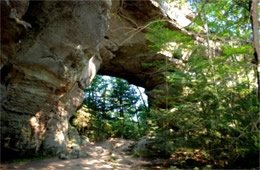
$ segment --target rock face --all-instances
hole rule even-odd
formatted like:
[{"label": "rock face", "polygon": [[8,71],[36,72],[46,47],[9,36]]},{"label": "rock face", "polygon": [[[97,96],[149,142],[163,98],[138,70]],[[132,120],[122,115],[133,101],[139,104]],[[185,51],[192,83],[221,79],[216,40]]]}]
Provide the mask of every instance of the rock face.
[{"label": "rock face", "polygon": [[152,99],[153,89],[164,89],[163,73],[152,67],[143,67],[142,63],[165,59],[164,55],[149,52],[148,43],[144,38],[146,25],[153,20],[167,17],[160,5],[153,1],[114,1],[106,0],[84,1],[30,1],[24,0],[17,4],[6,1],[1,1],[1,55],[0,59],[1,79],[1,146],[4,154],[16,152],[22,154],[37,154],[41,149],[46,153],[55,153],[65,150],[68,140],[68,120],[83,100],[83,89],[88,85],[97,73],[125,78],[131,83],[144,87]]},{"label": "rock face", "polygon": [[[185,8],[181,11],[176,4],[169,4],[163,1],[157,2],[152,0],[142,1],[129,1],[113,1],[113,5],[111,11],[110,27],[103,42],[102,40],[100,53],[103,60],[101,67],[98,73],[100,74],[118,77],[125,79],[130,83],[139,86],[144,87],[149,98],[149,104],[154,106],[153,99],[157,98],[158,93],[154,92],[159,90],[163,91],[158,95],[165,95],[166,93],[173,94],[175,93],[176,89],[169,88],[169,92],[166,92],[165,83],[165,73],[161,71],[155,66],[150,66],[148,67],[144,64],[156,62],[165,62],[166,57],[171,65],[178,65],[178,61],[172,56],[166,56],[161,53],[152,52],[149,48],[149,42],[145,39],[145,34],[150,23],[159,20],[168,20],[170,29],[178,29],[184,26],[181,22],[176,22],[185,19],[185,24],[190,23],[189,17],[193,17],[190,11]],[[159,107],[165,107],[163,102],[159,103]],[[178,14],[175,14],[177,10]]]},{"label": "rock face", "polygon": [[102,0],[98,1],[73,1],[69,2],[63,1],[33,1],[23,18],[32,25],[32,29],[28,30],[22,25],[18,23],[14,19],[10,18],[8,12],[14,9],[8,6],[5,1],[1,1],[1,13],[4,8],[6,12],[1,16],[5,22],[2,23],[1,28],[2,42],[1,47],[1,145],[6,149],[33,153],[38,152],[41,146],[45,151],[54,153],[65,148],[67,141],[68,120],[77,107],[81,104],[83,97],[83,93],[82,89],[90,83],[97,71],[101,62],[99,54],[99,44],[103,39],[108,28],[108,14],[111,4],[109,0]]}]

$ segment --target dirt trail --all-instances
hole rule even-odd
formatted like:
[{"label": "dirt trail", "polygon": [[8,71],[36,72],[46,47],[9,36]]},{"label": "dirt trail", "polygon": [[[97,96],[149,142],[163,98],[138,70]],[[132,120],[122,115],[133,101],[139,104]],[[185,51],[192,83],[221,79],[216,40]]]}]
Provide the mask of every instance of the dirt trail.
[{"label": "dirt trail", "polygon": [[41,170],[52,170],[56,169],[69,170],[82,170],[105,169],[115,169],[119,170],[136,169],[147,169],[143,166],[150,163],[139,158],[135,158],[128,153],[129,147],[132,143],[132,141],[121,139],[111,139],[106,141],[97,143],[89,143],[86,147],[82,148],[83,151],[89,154],[89,158],[83,158],[67,160],[61,160],[58,158],[53,158],[42,160],[33,161],[16,163],[4,164],[0,166],[0,169],[12,169]]}]

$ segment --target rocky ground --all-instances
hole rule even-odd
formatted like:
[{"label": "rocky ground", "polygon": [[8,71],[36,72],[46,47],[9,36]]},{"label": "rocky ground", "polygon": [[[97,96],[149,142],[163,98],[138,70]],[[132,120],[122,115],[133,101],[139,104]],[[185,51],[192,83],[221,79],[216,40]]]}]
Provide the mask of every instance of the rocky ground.
[{"label": "rocky ground", "polygon": [[73,170],[79,170],[84,169],[88,170],[99,169],[120,169],[124,170],[129,169],[152,169],[147,167],[152,163],[140,158],[136,158],[130,154],[132,149],[134,145],[133,141],[121,139],[111,139],[106,141],[95,143],[90,143],[86,146],[81,148],[83,152],[87,155],[86,158],[73,159],[67,160],[62,160],[57,157],[43,160],[32,161],[15,163],[10,163],[1,165],[0,169],[11,169],[42,170],[64,169]]}]

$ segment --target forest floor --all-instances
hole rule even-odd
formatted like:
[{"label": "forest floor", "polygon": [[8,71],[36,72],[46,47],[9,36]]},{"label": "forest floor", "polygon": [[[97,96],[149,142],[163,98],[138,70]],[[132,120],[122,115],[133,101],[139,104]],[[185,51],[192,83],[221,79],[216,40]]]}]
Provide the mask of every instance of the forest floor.
[{"label": "forest floor", "polygon": [[131,148],[133,145],[134,141],[127,140],[121,139],[112,139],[101,142],[89,143],[86,147],[82,147],[82,151],[87,153],[89,156],[86,158],[82,158],[66,160],[61,160],[57,157],[40,160],[30,161],[15,163],[9,163],[0,165],[0,169],[11,169],[42,170],[51,170],[58,169],[78,170],[109,169],[115,169],[119,170],[134,169],[157,169],[156,166],[152,167],[153,166],[152,162],[156,160],[145,160],[141,158],[137,158],[130,154]]}]

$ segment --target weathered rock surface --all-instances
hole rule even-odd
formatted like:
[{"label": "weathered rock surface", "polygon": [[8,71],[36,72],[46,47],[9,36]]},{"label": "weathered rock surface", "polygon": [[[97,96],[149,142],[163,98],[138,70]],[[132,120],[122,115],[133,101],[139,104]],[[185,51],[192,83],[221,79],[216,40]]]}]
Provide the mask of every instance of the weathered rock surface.
[{"label": "weathered rock surface", "polygon": [[[163,73],[154,67],[144,67],[142,63],[148,63],[158,60],[165,60],[165,55],[149,52],[148,45],[145,35],[147,24],[151,21],[168,17],[174,20],[174,15],[170,17],[165,11],[165,7],[152,0],[142,1],[112,1],[112,8],[110,13],[111,0],[79,1],[31,1],[23,0],[18,5],[7,3],[10,1],[1,1],[1,55],[0,59],[1,79],[1,148],[10,153],[15,152],[23,154],[37,154],[40,149],[48,153],[55,153],[65,150],[68,140],[68,121],[75,110],[81,103],[83,99],[83,89],[88,85],[97,73],[124,78],[131,83],[144,87],[148,92],[150,99],[154,97],[153,93],[154,89],[164,89]],[[173,24],[172,28],[177,28]]]},{"label": "weathered rock surface", "polygon": [[163,139],[152,137],[143,137],[143,138],[139,140],[136,144],[134,148],[134,153],[139,156],[149,158],[154,158],[159,157],[163,158],[164,157],[166,158],[170,156],[170,153],[167,146],[169,142],[170,141],[164,141]]},{"label": "weathered rock surface", "polygon": [[68,120],[77,107],[81,104],[83,97],[83,93],[82,89],[90,83],[96,73],[101,62],[99,58],[99,44],[104,37],[108,27],[108,13],[111,3],[109,0],[100,0],[98,1],[33,1],[24,16],[25,20],[32,25],[32,30],[27,30],[13,19],[9,18],[9,14],[12,9],[5,1],[1,1],[1,12],[4,12],[0,21],[4,21],[1,26],[1,100],[1,145],[6,149],[34,153],[42,147],[44,151],[53,153],[65,149],[68,138],[67,134],[68,126]]},{"label": "weathered rock surface", "polygon": [[[169,88],[169,92],[166,92],[165,85],[165,74],[163,71],[159,71],[157,66],[148,66],[144,64],[156,62],[157,61],[165,62],[165,57],[167,57],[171,65],[178,65],[178,62],[171,56],[166,56],[161,53],[152,52],[149,48],[149,42],[146,40],[145,35],[149,23],[158,20],[169,20],[169,27],[173,29],[179,29],[179,27],[185,26],[180,21],[185,19],[186,24],[191,22],[188,18],[192,15],[190,11],[185,8],[181,11],[178,7],[174,8],[174,4],[172,4],[171,9],[169,4],[163,1],[158,2],[151,0],[145,1],[113,1],[113,4],[111,12],[110,27],[104,40],[102,41],[100,53],[103,60],[101,67],[98,73],[101,74],[118,77],[128,80],[128,82],[145,88],[147,94],[149,98],[149,104],[155,104],[151,102],[159,95],[155,91],[161,90],[161,96],[167,93],[172,94],[176,93],[176,89]],[[164,100],[158,103],[160,107],[164,107]]]}]

